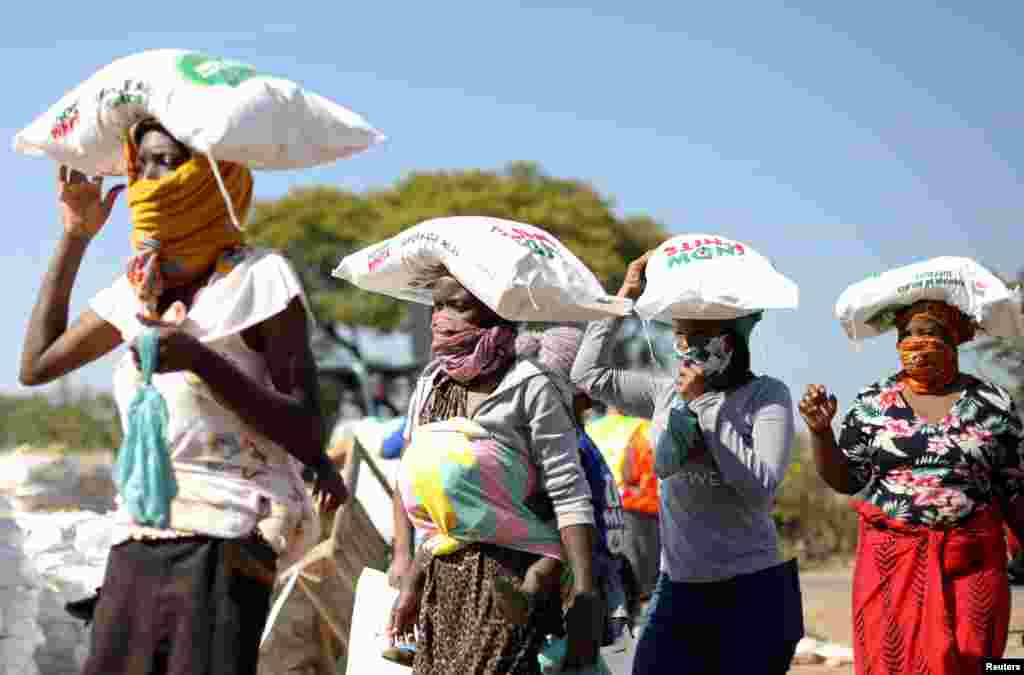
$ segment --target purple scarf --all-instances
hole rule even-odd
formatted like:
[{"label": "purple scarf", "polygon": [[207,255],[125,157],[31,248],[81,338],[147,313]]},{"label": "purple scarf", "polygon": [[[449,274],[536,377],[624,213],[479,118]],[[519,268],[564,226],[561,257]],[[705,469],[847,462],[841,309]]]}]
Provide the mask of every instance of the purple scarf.
[{"label": "purple scarf", "polygon": [[501,324],[488,328],[480,328],[442,311],[434,314],[432,321],[432,349],[446,375],[462,384],[467,384],[483,376],[491,375],[507,366],[515,357],[514,345],[517,331],[509,325]]}]

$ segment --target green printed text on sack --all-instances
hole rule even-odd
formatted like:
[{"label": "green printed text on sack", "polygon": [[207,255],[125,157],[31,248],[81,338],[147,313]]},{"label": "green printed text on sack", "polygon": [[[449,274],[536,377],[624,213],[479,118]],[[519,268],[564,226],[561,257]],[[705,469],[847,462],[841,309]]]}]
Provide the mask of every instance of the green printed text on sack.
[{"label": "green printed text on sack", "polygon": [[667,265],[669,269],[695,262],[705,261],[726,256],[731,257],[745,256],[746,252],[743,244],[716,237],[710,238],[695,239],[688,241],[672,241],[661,250],[668,259]]},{"label": "green printed text on sack", "polygon": [[551,259],[558,257],[557,249],[553,241],[543,231],[531,230],[521,227],[511,227],[507,228],[497,225],[492,225],[492,232],[508,238],[525,247],[537,255]]},{"label": "green printed text on sack", "polygon": [[924,272],[915,275],[913,281],[897,288],[897,293],[901,294],[916,290],[935,288],[965,288],[966,285],[963,279],[959,278],[955,272],[951,271],[935,271],[933,272]]},{"label": "green printed text on sack", "polygon": [[177,61],[177,67],[180,74],[192,83],[200,85],[227,85],[233,88],[253,77],[259,76],[258,72],[250,65],[234,60],[212,57],[199,53],[191,53],[180,56]]}]

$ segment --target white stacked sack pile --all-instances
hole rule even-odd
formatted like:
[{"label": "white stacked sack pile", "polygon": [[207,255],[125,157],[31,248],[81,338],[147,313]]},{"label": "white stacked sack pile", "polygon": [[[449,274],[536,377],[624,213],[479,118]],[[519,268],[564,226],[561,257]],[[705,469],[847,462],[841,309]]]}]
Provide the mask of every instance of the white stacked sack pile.
[{"label": "white stacked sack pile", "polygon": [[88,511],[67,511],[63,512],[15,512],[15,518],[25,537],[21,549],[34,576],[39,594],[36,621],[46,641],[35,652],[36,663],[42,675],[76,675],[80,670],[87,652],[89,633],[83,622],[71,616],[65,609],[66,603],[88,597],[101,585],[110,544],[106,515]]},{"label": "white stacked sack pile", "polygon": [[40,673],[34,658],[35,650],[44,643],[44,636],[37,621],[40,591],[38,579],[22,550],[25,534],[18,525],[10,500],[0,496],[0,675],[36,675]]},{"label": "white stacked sack pile", "polygon": [[102,461],[92,468],[82,468],[90,462],[49,449],[24,448],[0,455],[0,675],[70,675],[79,673],[87,652],[89,633],[84,623],[65,612],[66,603],[88,597],[101,585],[110,544],[106,515],[98,511],[82,510],[82,503],[106,510],[113,506],[107,494],[111,486],[95,486],[109,480],[109,467]]},{"label": "white stacked sack pile", "polygon": [[66,453],[63,447],[36,447],[25,445],[0,455],[0,494],[8,497],[17,511],[88,510],[102,512],[113,509],[115,489],[111,471],[112,456],[108,454],[79,456]]}]

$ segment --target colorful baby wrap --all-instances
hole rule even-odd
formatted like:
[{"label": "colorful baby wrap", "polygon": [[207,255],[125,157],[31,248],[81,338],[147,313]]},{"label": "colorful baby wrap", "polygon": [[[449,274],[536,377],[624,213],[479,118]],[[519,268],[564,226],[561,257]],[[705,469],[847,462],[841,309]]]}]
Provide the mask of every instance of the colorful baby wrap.
[{"label": "colorful baby wrap", "polygon": [[399,476],[399,487],[404,507],[414,527],[425,534],[424,545],[433,556],[450,554],[471,543],[486,543],[554,558],[561,559],[560,537],[554,521],[544,522],[526,506],[526,500],[537,483],[537,471],[526,450],[507,447],[499,443],[479,424],[464,418],[454,418],[419,426],[413,432],[411,442],[402,457]]}]

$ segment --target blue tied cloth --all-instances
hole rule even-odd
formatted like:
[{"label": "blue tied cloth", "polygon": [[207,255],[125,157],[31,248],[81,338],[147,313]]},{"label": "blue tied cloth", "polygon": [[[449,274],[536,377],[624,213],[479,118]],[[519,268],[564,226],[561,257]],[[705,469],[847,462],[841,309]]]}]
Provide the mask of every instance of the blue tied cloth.
[{"label": "blue tied cloth", "polygon": [[568,640],[563,637],[559,638],[548,636],[537,657],[543,674],[561,673],[565,675],[613,675],[603,656],[599,652],[597,661],[594,665],[580,669],[568,670],[563,669],[568,653]]},{"label": "blue tied cloth", "polygon": [[666,428],[659,433],[655,444],[654,470],[658,479],[665,479],[680,472],[687,459],[690,449],[696,444],[700,430],[697,416],[688,406],[686,401],[676,397],[670,408]]},{"label": "blue tied cloth", "polygon": [[143,381],[130,405],[127,418],[127,430],[114,467],[114,478],[123,501],[136,524],[165,528],[169,526],[171,500],[178,492],[167,443],[168,411],[164,398],[152,382],[152,376],[157,366],[159,342],[157,328],[146,328],[136,337],[135,346],[139,358]]}]

